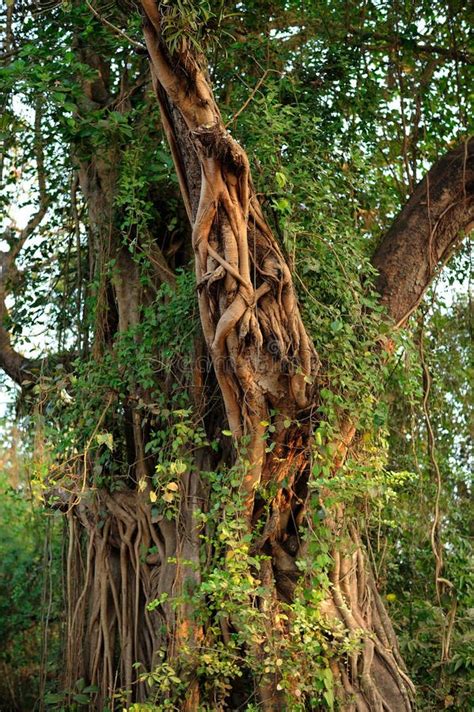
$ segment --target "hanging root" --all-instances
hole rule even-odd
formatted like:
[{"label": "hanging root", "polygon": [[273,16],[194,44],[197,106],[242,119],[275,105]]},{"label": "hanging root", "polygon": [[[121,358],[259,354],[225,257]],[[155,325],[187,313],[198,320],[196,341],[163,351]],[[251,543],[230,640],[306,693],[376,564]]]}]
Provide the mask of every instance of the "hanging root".
[{"label": "hanging root", "polygon": [[344,691],[350,695],[346,698],[347,709],[366,710],[381,712],[388,710],[410,712],[413,708],[414,688],[408,676],[399,652],[394,631],[375,585],[358,532],[350,526],[348,536],[332,554],[334,563],[331,574],[331,598],[326,607],[328,612],[341,621],[354,643],[354,651],[339,663],[337,678],[341,681]]},{"label": "hanging root", "polygon": [[[140,671],[152,670],[158,661],[157,654],[165,650],[170,661],[182,643],[199,642],[196,626],[189,623],[189,612],[168,606],[147,610],[147,604],[165,594],[178,596],[186,577],[178,562],[181,556],[198,559],[196,535],[192,533],[195,525],[192,515],[186,514],[185,534],[180,545],[177,535],[177,525],[170,522],[152,523],[150,508],[139,493],[130,492],[111,495],[103,491],[94,503],[81,503],[69,511],[69,539],[67,559],[67,597],[68,601],[66,662],[64,685],[67,690],[74,690],[75,682],[81,677],[99,689],[93,700],[95,709],[102,709],[117,690],[121,690],[128,703],[146,700],[149,690],[138,679]],[[188,499],[197,500],[192,485],[187,483]],[[143,667],[136,672],[137,662]],[[185,628],[187,639],[183,638]]]},{"label": "hanging root", "polygon": [[249,468],[242,483],[249,521],[252,516],[255,492],[266,466],[266,454],[261,442],[264,434],[262,423],[268,420],[270,411],[277,410],[292,417],[312,401],[311,385],[318,371],[318,359],[302,323],[289,269],[282,253],[263,215],[252,184],[247,154],[226,129],[198,57],[187,46],[171,57],[162,38],[160,9],[154,2],[146,0],[142,4],[146,19],[144,31],[149,54],[153,81],[191,224],[201,323],[222,394],[230,428],[235,437],[247,436]]}]

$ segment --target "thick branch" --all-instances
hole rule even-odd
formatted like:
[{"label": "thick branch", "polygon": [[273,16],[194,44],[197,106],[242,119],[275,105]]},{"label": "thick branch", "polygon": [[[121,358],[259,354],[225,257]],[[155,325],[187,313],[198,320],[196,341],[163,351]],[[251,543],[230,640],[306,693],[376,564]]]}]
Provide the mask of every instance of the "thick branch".
[{"label": "thick branch", "polygon": [[0,367],[17,383],[21,385],[25,379],[31,378],[31,374],[27,373],[27,369],[31,361],[15,351],[11,343],[10,335],[5,327],[5,322],[7,315],[6,299],[9,285],[16,272],[15,260],[27,240],[39,226],[47,211],[50,201],[46,187],[43,143],[41,131],[42,109],[42,99],[37,99],[34,128],[34,146],[36,162],[39,193],[39,205],[37,210],[31,217],[27,224],[16,238],[13,231],[8,231],[2,236],[9,244],[9,252],[0,252]]},{"label": "thick branch", "polygon": [[7,252],[0,251],[0,368],[13,380],[20,385],[26,380],[31,379],[31,374],[28,373],[28,367],[31,366],[32,362],[14,349],[12,345],[10,335],[5,325],[8,314],[6,303],[9,283],[14,277],[16,270],[14,262],[14,257],[17,252],[17,244],[22,241],[28,228],[33,223],[35,228],[40,221],[37,213],[22,232],[18,242],[15,241],[11,249]]},{"label": "thick branch", "polygon": [[470,139],[437,161],[419,184],[376,250],[372,262],[379,272],[377,287],[388,313],[398,326],[402,325],[418,305],[439,267],[443,265],[459,244],[462,239],[474,226],[474,139]]},{"label": "thick branch", "polygon": [[27,225],[21,232],[18,238],[13,238],[8,232],[2,237],[11,244],[8,252],[0,251],[0,368],[13,380],[20,385],[26,380],[31,379],[31,374],[26,371],[32,362],[21,354],[15,351],[12,345],[10,335],[5,325],[8,313],[6,299],[10,283],[15,277],[16,272],[15,259],[24,243],[39,225],[47,210],[47,202],[44,202],[29,221]]},{"label": "thick branch", "polygon": [[20,385],[21,385],[28,375],[25,371],[29,361],[13,349],[8,332],[2,327],[0,327],[0,368],[13,380]]}]

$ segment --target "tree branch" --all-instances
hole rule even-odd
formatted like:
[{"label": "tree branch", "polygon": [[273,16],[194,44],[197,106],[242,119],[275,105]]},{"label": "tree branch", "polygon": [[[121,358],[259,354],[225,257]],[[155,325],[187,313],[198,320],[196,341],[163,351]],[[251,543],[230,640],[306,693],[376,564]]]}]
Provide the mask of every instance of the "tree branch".
[{"label": "tree branch", "polygon": [[407,204],[403,208],[375,251],[372,261],[379,273],[376,285],[389,314],[397,326],[402,326],[418,305],[436,273],[458,247],[464,236],[474,228],[474,139],[468,139],[460,146],[448,153],[436,162],[415,189]]},{"label": "tree branch", "polygon": [[[357,40],[361,42],[360,46],[370,51],[377,52],[389,52],[399,50],[407,50],[417,56],[438,55],[450,59],[455,59],[469,65],[473,63],[474,59],[472,55],[469,51],[465,51],[426,42],[424,37],[420,36],[414,41],[410,39],[394,35],[389,35],[382,33],[363,30],[352,27],[350,31]],[[382,44],[372,44],[378,42]],[[350,36],[348,39],[351,42]]]},{"label": "tree branch", "polygon": [[31,374],[26,371],[32,362],[21,354],[15,351],[11,343],[11,337],[5,326],[8,311],[6,305],[6,299],[9,287],[16,273],[15,260],[26,241],[33,233],[40,224],[47,211],[50,201],[46,187],[43,143],[41,131],[41,126],[43,103],[40,97],[36,104],[34,131],[34,147],[36,162],[39,193],[39,207],[17,237],[14,237],[13,231],[8,231],[2,236],[9,245],[10,249],[6,252],[0,252],[0,366],[10,378],[20,385],[31,378]]},{"label": "tree branch", "polygon": [[5,327],[5,320],[7,316],[7,309],[5,301],[7,293],[6,284],[10,277],[12,272],[13,262],[11,256],[11,251],[7,252],[0,251],[0,368],[13,380],[20,385],[29,377],[25,371],[30,361],[13,349],[9,332]]}]

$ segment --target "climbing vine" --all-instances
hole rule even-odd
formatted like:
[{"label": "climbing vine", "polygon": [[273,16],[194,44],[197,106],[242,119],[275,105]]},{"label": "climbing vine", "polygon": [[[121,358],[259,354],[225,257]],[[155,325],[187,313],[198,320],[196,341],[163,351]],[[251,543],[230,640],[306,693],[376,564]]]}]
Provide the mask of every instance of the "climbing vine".
[{"label": "climbing vine", "polygon": [[[31,652],[39,710],[270,709],[338,709],[349,699],[376,709],[395,684],[400,705],[412,709],[410,675],[419,687],[420,709],[465,709],[470,693],[466,680],[473,666],[469,627],[473,583],[467,577],[469,462],[467,378],[471,304],[463,291],[471,271],[467,250],[452,258],[444,286],[424,301],[425,325],[421,336],[415,318],[395,333],[372,258],[393,220],[428,167],[455,145],[463,146],[468,170],[466,75],[472,59],[465,41],[467,17],[463,4],[383,3],[376,6],[339,4],[186,2],[142,2],[142,7],[71,1],[33,12],[20,1],[8,4],[2,53],[2,205],[9,213],[3,223],[0,282],[0,364],[20,387],[14,393],[23,459],[20,476],[8,465],[9,443],[1,450],[2,518],[7,528],[16,517],[24,523],[3,545],[0,621],[8,642],[0,660],[15,688],[0,692],[13,708],[20,703],[20,642],[30,620],[36,645]],[[41,548],[27,535],[30,506],[45,545]],[[379,664],[392,671],[388,693],[376,682]],[[429,269],[437,253],[438,227],[430,233]],[[64,599],[54,595],[62,564]],[[406,671],[386,608],[400,637]],[[18,633],[5,623],[9,614],[19,621]],[[7,570],[12,560],[21,562],[14,577]]]}]

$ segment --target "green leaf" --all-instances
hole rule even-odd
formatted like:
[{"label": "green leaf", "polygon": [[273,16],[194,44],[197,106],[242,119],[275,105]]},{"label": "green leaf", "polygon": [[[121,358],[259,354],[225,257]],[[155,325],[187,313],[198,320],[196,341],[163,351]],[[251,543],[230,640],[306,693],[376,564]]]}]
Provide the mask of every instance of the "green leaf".
[{"label": "green leaf", "polygon": [[104,444],[105,444],[110,451],[113,451],[114,447],[113,435],[111,433],[105,432],[107,433],[101,433],[96,435],[96,440],[99,445]]},{"label": "green leaf", "polygon": [[55,704],[60,703],[64,701],[64,694],[58,693],[47,693],[44,699],[46,705],[47,704]]},{"label": "green leaf", "polygon": [[291,208],[291,204],[289,200],[286,198],[277,198],[279,199],[273,201],[274,206],[277,211],[282,213],[286,213],[290,212]]},{"label": "green leaf", "polygon": [[74,694],[73,696],[73,700],[81,704],[88,704],[90,703],[90,699],[88,695],[82,694]]},{"label": "green leaf", "polygon": [[323,694],[323,696],[330,710],[334,709],[334,694],[332,690],[325,690]]},{"label": "green leaf", "polygon": [[276,172],[275,174],[275,178],[277,183],[280,188],[284,188],[287,182],[287,179],[284,173],[280,172]]}]

